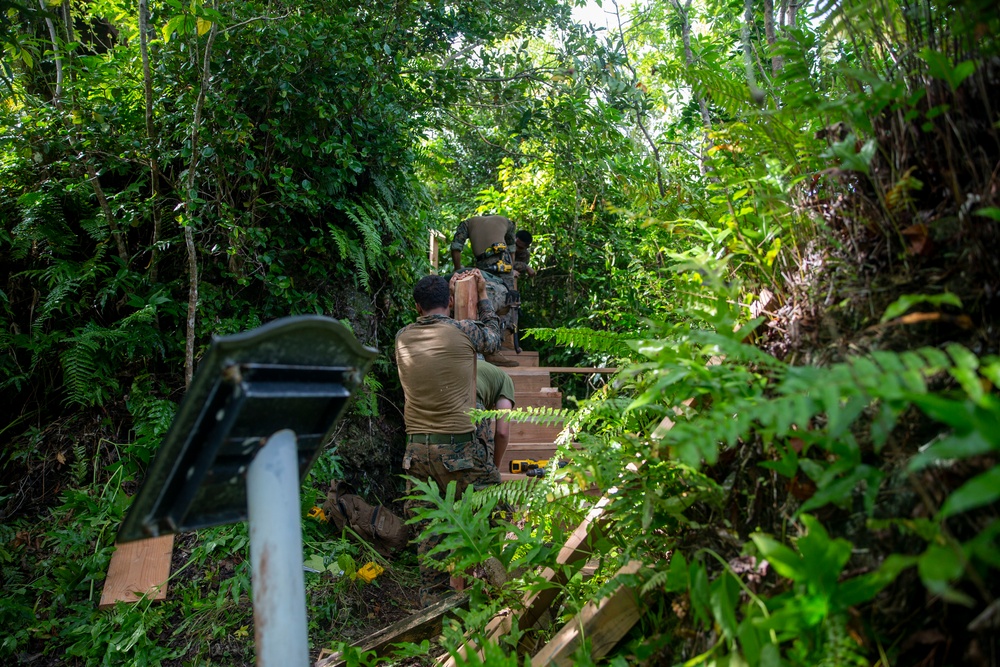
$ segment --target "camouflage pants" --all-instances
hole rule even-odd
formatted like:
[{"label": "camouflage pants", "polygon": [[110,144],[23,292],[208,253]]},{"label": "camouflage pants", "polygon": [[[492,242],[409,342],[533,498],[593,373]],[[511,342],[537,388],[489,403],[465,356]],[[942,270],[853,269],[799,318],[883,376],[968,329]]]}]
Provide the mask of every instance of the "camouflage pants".
[{"label": "camouflage pants", "polygon": [[[476,425],[475,437],[482,442],[486,450],[487,456],[487,460],[492,462],[494,460],[495,446],[495,419],[480,420]],[[480,410],[484,410],[488,408],[477,398],[476,404],[476,408]]]},{"label": "camouflage pants", "polygon": [[[449,482],[456,481],[456,498],[461,496],[469,485],[478,490],[500,483],[500,474],[487,453],[484,444],[474,436],[470,442],[454,444],[428,444],[409,442],[404,456],[403,473],[418,479],[434,480],[443,495]],[[450,573],[426,563],[428,553],[441,542],[442,536],[433,535],[418,543],[421,581],[420,596],[422,605],[427,606],[449,590]],[[432,507],[428,502],[407,499],[404,506],[407,518],[412,518],[417,507]],[[427,527],[427,522],[422,521],[414,525],[414,534],[418,535]],[[437,554],[431,558],[440,561],[446,559],[446,554]],[[412,483],[407,482],[407,494],[412,493]]]},{"label": "camouflage pants", "polygon": [[508,307],[509,294],[514,293],[513,274],[496,274],[477,266],[485,278],[487,296],[491,302],[500,320],[501,330],[505,333],[516,330],[517,324],[518,307]]}]

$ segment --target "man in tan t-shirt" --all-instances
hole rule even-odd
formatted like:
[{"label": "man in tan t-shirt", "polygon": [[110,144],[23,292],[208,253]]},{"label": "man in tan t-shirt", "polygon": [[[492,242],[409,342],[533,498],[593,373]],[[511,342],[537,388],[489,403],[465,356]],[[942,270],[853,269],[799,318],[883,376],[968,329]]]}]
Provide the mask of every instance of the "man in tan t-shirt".
[{"label": "man in tan t-shirt", "polygon": [[[476,271],[479,321],[467,320],[457,321],[448,316],[452,300],[448,282],[442,276],[427,276],[418,281],[413,293],[418,315],[416,322],[401,329],[396,335],[395,352],[398,373],[405,397],[404,413],[407,441],[403,464],[404,473],[420,480],[434,480],[443,494],[449,482],[455,480],[459,496],[470,485],[478,489],[500,482],[500,474],[482,442],[477,438],[469,414],[476,401],[476,353],[490,353],[498,350],[503,339],[497,316],[487,295],[484,277]],[[422,584],[420,592],[422,605],[427,606],[449,589],[449,574],[425,564],[428,552],[441,541],[433,536],[417,544]],[[412,516],[414,509],[426,504],[408,500],[405,505],[408,516]],[[426,524],[417,524],[416,531],[422,531]],[[412,491],[412,483],[407,483],[407,494]]]}]

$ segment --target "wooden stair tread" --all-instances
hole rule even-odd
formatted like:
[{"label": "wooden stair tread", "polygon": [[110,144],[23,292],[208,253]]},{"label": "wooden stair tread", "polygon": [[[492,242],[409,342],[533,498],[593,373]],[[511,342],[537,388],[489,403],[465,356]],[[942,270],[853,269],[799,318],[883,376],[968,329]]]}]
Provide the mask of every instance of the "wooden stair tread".
[{"label": "wooden stair tread", "polygon": [[513,377],[516,375],[544,375],[554,373],[574,373],[597,374],[611,374],[616,373],[620,370],[615,367],[563,367],[529,366],[522,365],[513,367],[505,367],[504,370]]}]

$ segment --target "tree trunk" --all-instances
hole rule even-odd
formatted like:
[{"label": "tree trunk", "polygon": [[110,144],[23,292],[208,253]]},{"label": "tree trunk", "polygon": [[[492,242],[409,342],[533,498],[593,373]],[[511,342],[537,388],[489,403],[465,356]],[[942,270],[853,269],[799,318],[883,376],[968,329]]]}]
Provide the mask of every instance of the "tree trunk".
[{"label": "tree trunk", "polygon": [[185,220],[184,235],[187,252],[189,279],[189,292],[185,355],[185,385],[189,387],[193,377],[194,363],[195,331],[198,297],[197,251],[193,236],[194,212],[192,202],[198,158],[197,146],[200,128],[201,114],[209,83],[211,50],[217,30],[217,24],[213,22],[206,42],[203,61],[201,81],[195,107],[190,137],[191,143],[191,156],[188,169],[184,197]]},{"label": "tree trunk", "polygon": [[764,93],[758,86],[756,82],[756,76],[751,49],[750,38],[750,27],[754,22],[754,18],[752,10],[752,0],[745,0],[745,12],[744,21],[741,30],[741,36],[743,44],[744,64],[747,83],[752,100],[755,104],[760,105],[763,103],[765,97]]},{"label": "tree trunk", "polygon": [[[56,88],[54,94],[54,104],[58,109],[61,104],[63,73],[63,63],[58,43],[58,38],[54,24],[51,18],[46,17],[45,22],[48,29],[52,44],[56,73]],[[43,12],[47,12],[47,6],[45,0],[39,0],[40,6]]]},{"label": "tree trunk", "polygon": [[158,149],[156,128],[153,119],[153,95],[148,40],[148,0],[139,0],[139,42],[142,62],[145,103],[145,120],[148,143],[151,185],[153,228],[149,277],[150,283],[156,283],[157,277],[159,254],[159,241],[161,233],[161,219],[159,207],[160,193],[160,173],[157,156]]},{"label": "tree trunk", "polygon": [[777,39],[774,17],[774,0],[764,0],[764,24],[765,36],[768,46],[768,51],[771,58],[772,75],[776,75],[780,71],[783,66],[783,59],[779,56],[773,53]]},{"label": "tree trunk", "polygon": [[[127,263],[128,255],[121,232],[113,215],[99,181],[95,167],[91,164],[85,152],[81,147],[88,180],[91,184],[100,207],[115,240],[119,254],[123,261]],[[56,70],[56,88],[54,93],[53,102],[59,116],[63,116],[62,111],[62,86],[64,78],[64,64],[58,36],[54,23],[51,18],[46,17],[45,21],[52,43],[53,56]],[[68,8],[64,8],[63,15],[67,39],[71,41],[73,37],[72,26],[72,18]],[[67,125],[70,131],[69,136],[72,137],[74,133],[72,121],[64,116],[63,120]],[[48,11],[45,0],[38,0],[42,11]]]},{"label": "tree trunk", "polygon": [[[656,169],[656,180],[660,197],[664,199],[665,193],[659,148],[645,125],[643,118],[643,112],[639,99],[635,99],[634,107],[637,124],[650,147]],[[626,66],[632,75],[633,85],[639,84],[638,76],[630,61],[624,33],[621,22],[620,13],[617,0],[614,0],[615,13]],[[638,95],[637,91],[633,91],[632,95]]]},{"label": "tree trunk", "polygon": [[[686,0],[683,6],[679,0],[672,1],[681,19],[682,40],[685,54],[685,62],[689,68],[694,66],[693,51],[691,47],[691,26],[689,16],[692,0]],[[700,170],[702,174],[706,173],[705,163],[708,150],[712,144],[709,134],[712,129],[712,125],[707,102],[699,92],[693,91],[698,102],[703,122],[703,136],[701,154],[699,161]]]}]

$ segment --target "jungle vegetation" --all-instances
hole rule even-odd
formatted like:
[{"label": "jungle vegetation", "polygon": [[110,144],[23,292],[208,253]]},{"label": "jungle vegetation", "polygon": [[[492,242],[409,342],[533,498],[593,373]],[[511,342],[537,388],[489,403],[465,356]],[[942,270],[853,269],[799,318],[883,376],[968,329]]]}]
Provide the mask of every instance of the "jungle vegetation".
[{"label": "jungle vegetation", "polygon": [[[211,336],[244,331],[284,315],[314,313],[341,319],[366,344],[387,351],[398,328],[412,319],[411,284],[430,270],[427,241],[477,211],[505,214],[533,232],[537,277],[523,286],[525,342],[552,365],[610,365],[623,369],[607,384],[566,386],[574,398],[557,414],[517,413],[515,419],[563,419],[566,466],[534,485],[516,482],[460,500],[425,488],[453,568],[472,568],[493,556],[519,575],[500,588],[477,582],[469,611],[447,629],[441,646],[404,646],[394,661],[422,665],[480,633],[495,611],[517,602],[593,500],[591,484],[610,493],[597,572],[568,579],[552,627],[623,581],[639,590],[648,611],[606,660],[614,665],[997,665],[1000,338],[1000,16],[989,0],[762,0],[645,0],[603,3],[608,26],[584,24],[558,0],[445,0],[423,3],[180,0],[0,0],[0,582],[0,662],[37,665],[241,665],[253,660],[253,636],[246,526],[224,526],[179,536],[168,601],[96,609],[118,527]],[[415,569],[411,554],[370,585],[347,576],[371,551],[304,518],[307,558],[325,572],[307,578],[313,654],[403,615]],[[399,502],[402,393],[385,353],[302,490],[304,516],[333,479],[346,478],[373,502]],[[505,644],[486,647],[487,664],[525,664],[516,647],[547,636],[516,629]],[[481,517],[501,500],[519,506],[519,524],[492,526]],[[639,574],[614,579],[622,563],[644,562]]]}]

